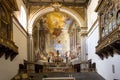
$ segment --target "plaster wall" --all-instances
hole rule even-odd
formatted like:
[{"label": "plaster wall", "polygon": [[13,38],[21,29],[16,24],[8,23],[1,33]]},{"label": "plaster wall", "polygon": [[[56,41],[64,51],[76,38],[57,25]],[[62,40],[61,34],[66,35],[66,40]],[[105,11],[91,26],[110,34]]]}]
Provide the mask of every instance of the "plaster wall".
[{"label": "plaster wall", "polygon": [[[96,50],[96,47],[98,43],[99,37],[99,27],[97,19],[97,15],[98,16],[96,12],[95,14],[95,9],[98,3],[98,0],[91,0],[91,2],[87,10],[88,26],[88,35],[87,39],[88,51],[88,60],[91,59],[93,64],[95,61],[96,65],[96,69],[99,74],[103,77],[106,79],[104,80],[113,80],[115,79],[120,80],[120,73],[119,69],[120,63],[120,54],[119,56],[116,52],[114,55],[114,57],[109,56],[108,58],[104,58],[104,60],[102,60],[98,57],[99,56],[95,54]],[[114,73],[113,71],[114,68]]]},{"label": "plaster wall", "polygon": [[19,47],[18,52],[19,53],[15,58],[13,61],[10,61],[9,57],[6,61],[5,59],[5,56],[3,55],[0,59],[0,80],[11,80],[11,78],[13,78],[18,72],[19,64],[22,64],[23,62],[23,60],[27,60],[27,36],[26,32],[22,29],[20,25],[15,22],[15,21],[14,19],[13,26],[13,40],[18,47]]}]

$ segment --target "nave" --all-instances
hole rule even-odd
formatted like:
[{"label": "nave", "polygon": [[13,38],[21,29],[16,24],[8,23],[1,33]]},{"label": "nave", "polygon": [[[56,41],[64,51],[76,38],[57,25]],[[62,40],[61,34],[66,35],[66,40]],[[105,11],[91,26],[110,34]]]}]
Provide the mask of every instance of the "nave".
[{"label": "nave", "polygon": [[[27,66],[28,64],[32,64],[34,63],[29,63],[25,61],[24,65],[21,64],[19,67],[20,67],[19,73],[18,74],[14,76],[12,80],[106,80],[96,72],[94,66],[90,65],[89,64],[89,68],[81,70],[80,67],[80,65],[78,64],[73,66],[72,64],[71,66],[69,65],[70,66],[66,65],[58,66],[57,64],[57,66],[53,63],[52,65],[47,63],[43,65],[37,64],[35,66],[35,72],[31,72],[31,70],[27,70]],[[62,64],[64,63],[59,63],[59,65]]]},{"label": "nave", "polygon": [[91,79],[96,80],[97,76],[101,76],[100,80],[120,80],[120,73],[119,69],[120,63],[120,0],[0,0],[0,80],[41,80],[57,79],[57,78],[61,79],[65,78],[69,79],[84,80]]}]

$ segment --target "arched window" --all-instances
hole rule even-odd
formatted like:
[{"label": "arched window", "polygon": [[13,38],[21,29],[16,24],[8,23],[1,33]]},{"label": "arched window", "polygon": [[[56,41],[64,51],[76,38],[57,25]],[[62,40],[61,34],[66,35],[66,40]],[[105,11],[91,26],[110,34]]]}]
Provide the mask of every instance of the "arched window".
[{"label": "arched window", "polygon": [[27,29],[26,26],[26,21],[27,23],[26,18],[26,12],[23,6],[21,6],[21,10],[20,17],[21,20],[20,21],[22,25],[25,30]]}]

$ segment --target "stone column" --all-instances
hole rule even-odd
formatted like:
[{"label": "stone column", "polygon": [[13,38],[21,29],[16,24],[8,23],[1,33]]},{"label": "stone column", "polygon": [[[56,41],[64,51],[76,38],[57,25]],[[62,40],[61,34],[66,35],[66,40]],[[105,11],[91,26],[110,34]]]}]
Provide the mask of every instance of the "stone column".
[{"label": "stone column", "polygon": [[86,41],[87,35],[86,34],[82,34],[81,37],[81,61],[87,61],[87,46]]},{"label": "stone column", "polygon": [[75,50],[77,50],[77,31],[75,27],[75,36],[74,34],[75,38],[75,42],[74,44],[75,46]]},{"label": "stone column", "polygon": [[87,59],[87,28],[85,27],[81,30],[80,34],[81,40],[81,70],[87,69],[88,68]]},{"label": "stone column", "polygon": [[33,39],[32,34],[29,34],[28,37],[28,57],[27,70],[28,73],[34,73],[35,69],[34,71],[34,62],[33,55],[34,57],[33,50]]},{"label": "stone column", "polygon": [[[35,69],[34,65],[36,52],[37,53],[39,53],[39,26],[40,28],[39,23],[38,24],[37,22],[36,27],[34,30],[38,33],[34,35],[32,31],[32,33],[29,33],[28,38],[28,66],[27,64],[28,73],[33,73],[35,72],[34,68]],[[38,45],[34,46],[33,35],[36,37],[35,40],[37,43],[36,44]]]},{"label": "stone column", "polygon": [[33,38],[31,34],[29,34],[28,37],[28,60],[29,62],[33,62]]}]

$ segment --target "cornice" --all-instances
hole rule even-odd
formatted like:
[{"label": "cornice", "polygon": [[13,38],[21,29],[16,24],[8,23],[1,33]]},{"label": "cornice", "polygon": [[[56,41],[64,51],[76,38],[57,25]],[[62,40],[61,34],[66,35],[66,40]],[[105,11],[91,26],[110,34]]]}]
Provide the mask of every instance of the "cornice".
[{"label": "cornice", "polygon": [[26,31],[18,20],[15,15],[12,16],[14,19],[18,24],[23,31],[28,35],[27,31]]},{"label": "cornice", "polygon": [[98,4],[95,10],[95,12],[98,12],[99,9],[103,1],[104,0],[99,0]]},{"label": "cornice", "polygon": [[98,19],[96,19],[90,29],[89,29],[87,34],[91,33],[91,31],[92,31],[94,27],[97,27],[95,26],[98,21]]}]

